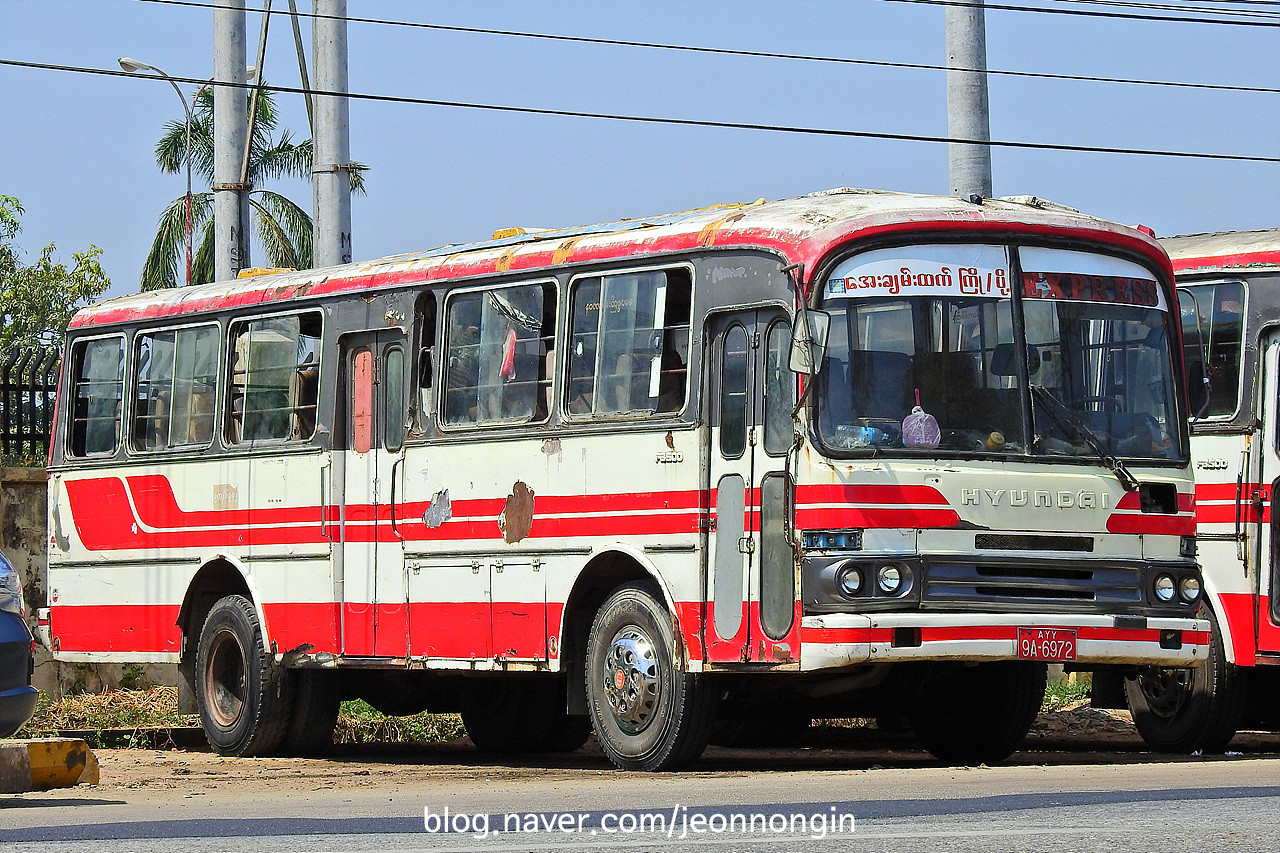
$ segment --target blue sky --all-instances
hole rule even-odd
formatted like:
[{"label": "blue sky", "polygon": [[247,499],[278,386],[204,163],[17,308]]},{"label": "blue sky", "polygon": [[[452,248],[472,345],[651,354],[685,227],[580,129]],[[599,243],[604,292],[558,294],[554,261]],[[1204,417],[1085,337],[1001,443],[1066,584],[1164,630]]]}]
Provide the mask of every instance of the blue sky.
[{"label": "blue sky", "polygon": [[[353,201],[353,256],[364,259],[484,238],[499,228],[567,226],[759,198],[787,197],[839,185],[940,193],[948,188],[946,145],[523,115],[468,109],[360,101],[351,105],[351,155],[369,165],[366,195]],[[568,43],[355,23],[349,25],[350,91],[453,101],[678,118],[943,136],[946,131],[945,80],[941,72]],[[64,259],[91,243],[101,247],[113,294],[133,293],[162,208],[184,191],[184,176],[160,173],[152,152],[165,122],[182,116],[176,94],[165,82],[0,66],[4,126],[0,131],[0,193],[20,198],[26,209],[20,244],[31,256],[51,241]],[[691,2],[348,0],[352,16],[636,41],[924,64],[944,63],[943,8],[878,0]],[[990,82],[993,139],[1280,156],[1279,95],[993,76]],[[1280,165],[1124,155],[997,149],[993,157],[996,195],[1037,195],[1124,223],[1149,225],[1160,235],[1279,226]],[[1280,88],[1280,30],[1182,23],[1096,19],[992,10],[987,13],[989,67],[996,69]],[[117,56],[132,55],[179,77],[204,78],[212,74],[212,11],[136,0],[0,0],[0,58],[115,70]],[[264,74],[269,83],[298,86],[296,57],[287,21],[277,16],[271,29]],[[300,140],[308,135],[301,96],[279,95],[283,123]],[[285,182],[273,186],[310,208],[309,187]],[[259,16],[248,15],[249,54],[256,53]]]}]

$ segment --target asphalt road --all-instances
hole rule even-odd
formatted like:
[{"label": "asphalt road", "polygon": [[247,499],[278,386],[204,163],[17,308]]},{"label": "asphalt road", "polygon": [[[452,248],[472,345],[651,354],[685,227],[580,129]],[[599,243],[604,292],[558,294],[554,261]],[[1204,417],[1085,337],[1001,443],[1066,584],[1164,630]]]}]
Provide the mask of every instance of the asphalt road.
[{"label": "asphalt road", "polygon": [[1089,742],[1044,741],[999,767],[965,769],[942,766],[906,743],[885,742],[785,750],[710,750],[694,770],[673,774],[617,773],[592,747],[570,756],[481,763],[465,742],[416,749],[348,748],[327,759],[224,759],[200,751],[100,750],[101,786],[0,797],[0,850],[132,853],[139,851],[474,851],[684,850],[747,851],[1156,851],[1267,851],[1280,849],[1280,737],[1245,742],[1238,756],[1172,759],[1147,753],[1135,742],[1120,740],[1101,753]]}]

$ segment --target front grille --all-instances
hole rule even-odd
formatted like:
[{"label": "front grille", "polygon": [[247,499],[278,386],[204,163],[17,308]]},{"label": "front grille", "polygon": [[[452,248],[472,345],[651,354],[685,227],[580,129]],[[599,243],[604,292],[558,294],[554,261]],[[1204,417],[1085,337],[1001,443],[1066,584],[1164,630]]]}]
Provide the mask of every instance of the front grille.
[{"label": "front grille", "polygon": [[975,545],[978,549],[989,550],[1063,551],[1070,552],[1092,552],[1094,547],[1094,537],[1082,536],[1075,536],[1020,534],[978,534],[975,538]]},{"label": "front grille", "polygon": [[1104,610],[1117,606],[1140,605],[1144,603],[1141,568],[1134,566],[1038,563],[1034,565],[994,563],[949,563],[928,563],[924,569],[922,605],[965,605],[991,607],[1019,607],[1061,604],[1065,607]]}]

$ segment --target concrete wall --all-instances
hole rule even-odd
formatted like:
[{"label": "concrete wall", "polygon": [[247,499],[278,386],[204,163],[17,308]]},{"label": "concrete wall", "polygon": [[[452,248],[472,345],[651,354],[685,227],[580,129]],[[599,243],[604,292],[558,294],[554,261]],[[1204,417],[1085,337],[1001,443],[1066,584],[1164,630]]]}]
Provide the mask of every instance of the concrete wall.
[{"label": "concrete wall", "polygon": [[[36,608],[47,607],[47,558],[46,554],[47,526],[46,500],[48,480],[43,469],[23,468],[0,468],[0,550],[17,569],[22,580],[30,621],[34,627]],[[98,665],[55,662],[49,651],[37,644],[35,686],[55,699],[67,693],[98,692],[119,687],[142,687],[176,683],[176,667],[172,665]]]}]

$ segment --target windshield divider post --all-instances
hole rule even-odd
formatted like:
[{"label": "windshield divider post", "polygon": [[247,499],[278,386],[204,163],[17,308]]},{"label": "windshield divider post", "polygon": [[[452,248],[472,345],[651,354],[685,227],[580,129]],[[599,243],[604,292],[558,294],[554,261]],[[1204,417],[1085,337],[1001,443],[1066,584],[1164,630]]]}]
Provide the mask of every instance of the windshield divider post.
[{"label": "windshield divider post", "polygon": [[1015,359],[1023,421],[1023,446],[1029,456],[1037,451],[1038,438],[1034,416],[1034,406],[1030,389],[1030,376],[1027,360],[1027,352],[1028,344],[1023,313],[1022,288],[1022,270],[1018,248],[1013,244],[1009,244],[1010,289],[1011,303],[1011,327],[1014,340]]}]

